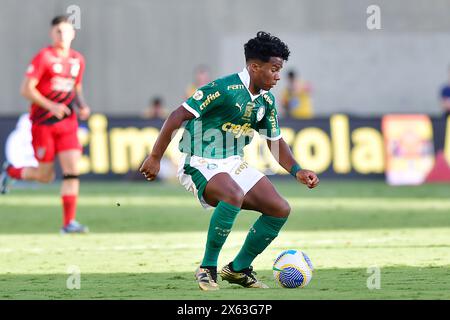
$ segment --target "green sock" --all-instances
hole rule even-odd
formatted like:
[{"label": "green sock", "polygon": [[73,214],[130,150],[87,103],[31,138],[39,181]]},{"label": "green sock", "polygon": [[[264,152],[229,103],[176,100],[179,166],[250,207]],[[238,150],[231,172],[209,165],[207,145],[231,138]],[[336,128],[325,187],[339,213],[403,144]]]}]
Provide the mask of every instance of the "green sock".
[{"label": "green sock", "polygon": [[278,218],[265,215],[261,215],[250,230],[247,236],[243,246],[231,265],[236,272],[249,267],[258,254],[264,251],[267,246],[276,238],[281,228],[287,220],[287,218]]},{"label": "green sock", "polygon": [[209,227],[208,232],[207,239],[206,248],[203,260],[201,266],[217,266],[217,262],[220,251],[227,237],[230,232],[235,219],[237,215],[241,209],[225,202],[221,201],[218,204],[211,218]]}]

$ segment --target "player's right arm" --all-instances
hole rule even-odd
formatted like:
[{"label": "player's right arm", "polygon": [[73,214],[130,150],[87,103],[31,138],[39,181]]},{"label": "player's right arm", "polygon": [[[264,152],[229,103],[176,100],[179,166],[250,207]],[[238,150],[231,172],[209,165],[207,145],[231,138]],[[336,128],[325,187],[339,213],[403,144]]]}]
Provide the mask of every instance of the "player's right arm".
[{"label": "player's right arm", "polygon": [[151,152],[144,161],[139,171],[145,176],[147,180],[154,180],[159,171],[160,161],[171,140],[173,134],[175,130],[179,129],[184,121],[202,117],[206,113],[215,108],[223,104],[226,95],[216,81],[214,81],[200,88],[185,102],[177,109],[171,113],[169,117],[165,122]]},{"label": "player's right arm", "polygon": [[159,171],[160,167],[160,161],[172,138],[172,134],[181,127],[184,121],[193,119],[195,117],[194,114],[188,111],[185,107],[181,106],[171,113],[164,123],[162,127],[159,135],[153,147],[152,151],[146,158],[141,166],[139,170],[144,176],[148,180],[150,181],[155,179]]},{"label": "player's right arm", "polygon": [[21,93],[25,98],[47,110],[59,119],[61,119],[67,114],[68,116],[71,112],[69,108],[64,104],[60,103],[56,103],[50,100],[45,97],[38,91],[36,87],[39,81],[39,79],[32,77],[25,77],[21,87]]}]

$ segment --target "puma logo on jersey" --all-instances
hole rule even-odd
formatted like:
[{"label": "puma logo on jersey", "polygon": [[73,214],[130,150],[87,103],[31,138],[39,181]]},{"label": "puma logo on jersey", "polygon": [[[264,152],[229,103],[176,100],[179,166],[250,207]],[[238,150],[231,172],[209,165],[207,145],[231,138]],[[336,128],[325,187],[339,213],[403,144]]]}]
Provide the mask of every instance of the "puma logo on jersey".
[{"label": "puma logo on jersey", "polygon": [[227,88],[227,90],[234,90],[245,89],[245,86],[243,85],[229,85]]},{"label": "puma logo on jersey", "polygon": [[236,102],[235,106],[238,107],[241,112],[242,110],[242,105],[241,105],[237,103]]}]

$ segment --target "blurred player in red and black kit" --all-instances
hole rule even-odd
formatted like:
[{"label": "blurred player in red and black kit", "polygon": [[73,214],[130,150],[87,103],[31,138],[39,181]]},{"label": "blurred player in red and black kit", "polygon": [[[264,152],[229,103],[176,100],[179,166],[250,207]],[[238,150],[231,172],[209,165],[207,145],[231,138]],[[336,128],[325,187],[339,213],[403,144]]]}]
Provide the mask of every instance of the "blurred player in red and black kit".
[{"label": "blurred player in red and black kit", "polygon": [[78,223],[75,219],[79,189],[79,178],[78,163],[81,156],[82,149],[77,137],[78,123],[75,107],[77,107],[80,120],[86,120],[90,114],[90,109],[84,101],[82,90],[82,79],[85,66],[83,55],[71,48],[71,44],[75,36],[75,31],[67,16],[57,16],[52,20],[50,34],[53,44],[41,50],[33,59],[27,70],[20,93],[31,102],[30,118],[32,122],[32,142],[35,156],[39,163],[38,167],[27,167],[17,168],[6,163],[2,174],[1,185],[1,193],[7,193],[8,185],[13,179],[35,181],[48,184],[55,178],[54,164],[55,156],[58,156],[63,175],[61,194],[63,210],[63,222],[62,233],[84,233],[88,231],[87,227]]}]

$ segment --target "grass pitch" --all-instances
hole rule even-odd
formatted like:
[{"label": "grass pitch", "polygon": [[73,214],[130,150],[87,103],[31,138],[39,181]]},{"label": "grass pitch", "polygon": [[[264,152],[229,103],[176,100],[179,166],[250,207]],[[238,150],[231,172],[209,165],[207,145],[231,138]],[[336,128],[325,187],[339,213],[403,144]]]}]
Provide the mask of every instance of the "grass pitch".
[{"label": "grass pitch", "polygon": [[[344,182],[322,181],[318,188],[309,190],[293,181],[274,181],[279,192],[288,199],[292,208],[291,216],[279,236],[253,264],[258,276],[272,288],[267,290],[251,290],[219,281],[222,290],[215,292],[200,292],[192,275],[202,256],[211,212],[203,210],[195,199],[178,184],[117,182],[111,183],[94,183],[83,181],[77,219],[91,228],[91,234],[63,236],[58,233],[62,219],[57,185],[15,189],[9,194],[0,198],[0,299],[284,299],[450,299],[450,185],[430,185],[415,187],[390,187],[381,182]],[[316,269],[311,283],[304,289],[281,289],[272,278],[271,265],[278,253],[289,248],[300,249],[308,254]],[[234,258],[245,238],[247,231],[259,214],[242,210],[219,258],[220,267]],[[74,269],[80,271],[80,289],[67,289]],[[380,272],[380,289],[369,289],[367,285],[372,283],[373,269]]]}]

